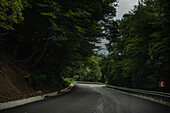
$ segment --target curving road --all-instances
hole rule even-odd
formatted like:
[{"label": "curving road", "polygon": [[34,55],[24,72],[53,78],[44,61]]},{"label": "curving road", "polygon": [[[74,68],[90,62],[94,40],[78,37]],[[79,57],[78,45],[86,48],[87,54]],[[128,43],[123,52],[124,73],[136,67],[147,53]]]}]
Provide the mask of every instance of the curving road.
[{"label": "curving road", "polygon": [[42,101],[35,102],[30,104],[26,104],[26,105],[14,108],[1,111],[0,112],[1,113],[170,113],[170,107],[166,106],[147,100],[132,96],[120,93],[110,89],[105,88],[104,89],[102,85],[81,85],[79,84],[74,87],[71,91],[63,95],[49,98]]}]

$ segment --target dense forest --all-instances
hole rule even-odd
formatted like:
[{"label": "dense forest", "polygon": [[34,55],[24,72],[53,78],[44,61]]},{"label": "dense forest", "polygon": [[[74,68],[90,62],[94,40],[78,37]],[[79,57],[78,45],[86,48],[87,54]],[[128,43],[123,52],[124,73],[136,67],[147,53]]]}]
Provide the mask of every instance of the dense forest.
[{"label": "dense forest", "polygon": [[9,55],[16,61],[19,65],[30,73],[32,86],[37,90],[38,85],[43,84],[50,87],[57,87],[61,89],[63,85],[68,84],[63,80],[66,78],[73,78],[77,80],[84,80],[95,81],[100,80],[101,74],[98,62],[97,63],[98,58],[94,56],[96,55],[94,49],[98,48],[94,44],[99,43],[103,31],[102,26],[108,23],[109,17],[115,16],[116,10],[114,7],[113,8],[115,0],[0,0],[0,50]]},{"label": "dense forest", "polygon": [[156,90],[161,91],[161,88],[159,86],[159,81],[164,81],[166,86],[162,90],[166,92],[170,92],[170,58],[170,26],[170,1],[166,0],[145,0],[144,2],[140,2],[138,6],[135,6],[133,10],[123,16],[122,20],[117,21],[112,23],[107,33],[108,34],[106,38],[109,40],[109,44],[106,45],[110,53],[109,56],[103,58],[100,64],[101,68],[102,68],[102,72],[105,77],[106,82],[109,84],[127,87],[130,87],[143,89]]},{"label": "dense forest", "polygon": [[[169,60],[170,52],[170,27],[169,29],[170,21],[170,1],[166,0],[145,0],[137,5],[129,13],[125,14],[121,20],[116,20],[112,19],[116,16],[116,10],[117,4],[116,0],[0,0],[0,51],[9,55],[21,66],[30,73],[32,86],[36,89],[38,85],[43,83],[51,87],[61,87],[66,84],[67,78],[71,78],[75,80],[88,81],[100,81],[108,84],[120,86],[154,90],[160,91],[160,88],[158,87],[159,81],[165,81],[165,88],[162,89],[166,92],[170,92],[170,58]],[[109,52],[109,55],[101,55],[94,50],[101,48],[96,46],[96,43],[100,43],[101,39],[106,39],[110,42],[106,45]]]}]

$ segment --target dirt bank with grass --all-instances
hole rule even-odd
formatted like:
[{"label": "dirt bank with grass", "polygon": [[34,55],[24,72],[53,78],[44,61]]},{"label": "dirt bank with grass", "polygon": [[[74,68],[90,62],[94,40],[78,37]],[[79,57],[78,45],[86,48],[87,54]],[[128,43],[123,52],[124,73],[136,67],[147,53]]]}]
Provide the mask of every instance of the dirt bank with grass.
[{"label": "dirt bank with grass", "polygon": [[27,82],[25,81],[24,76],[27,76],[29,73],[20,65],[13,59],[8,55],[4,53],[1,52],[0,55],[0,102],[5,102],[13,100],[16,100],[29,97],[30,94],[34,94],[35,92]]},{"label": "dirt bank with grass", "polygon": [[10,101],[17,100],[34,96],[41,95],[52,92],[59,91],[69,86],[70,83],[59,76],[53,76],[42,74],[36,74],[36,72],[30,70],[28,71],[24,64],[21,64],[14,59],[10,56],[4,52],[1,52],[0,50],[0,101],[1,103],[4,102]]}]

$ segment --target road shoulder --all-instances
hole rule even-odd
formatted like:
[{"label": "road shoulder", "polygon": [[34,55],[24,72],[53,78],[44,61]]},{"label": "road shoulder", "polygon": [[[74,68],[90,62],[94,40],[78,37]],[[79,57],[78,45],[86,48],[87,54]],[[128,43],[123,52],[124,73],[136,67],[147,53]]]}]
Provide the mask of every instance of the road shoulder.
[{"label": "road shoulder", "polygon": [[116,91],[117,92],[124,94],[133,96],[137,97],[148,100],[162,104],[168,106],[170,106],[170,103],[162,100],[160,99],[156,99],[150,96],[145,96],[141,94],[137,94],[123,91],[111,88],[105,87],[103,88],[105,88]]},{"label": "road shoulder", "polygon": [[74,86],[74,84],[70,84],[67,88],[60,90],[62,91],[56,92],[58,91],[51,93],[45,94],[41,96],[37,96],[24,99],[13,101],[6,102],[4,103],[0,103],[0,110],[2,110],[15,107],[23,105],[34,102],[42,100],[48,97],[57,96],[65,93],[70,91]]}]

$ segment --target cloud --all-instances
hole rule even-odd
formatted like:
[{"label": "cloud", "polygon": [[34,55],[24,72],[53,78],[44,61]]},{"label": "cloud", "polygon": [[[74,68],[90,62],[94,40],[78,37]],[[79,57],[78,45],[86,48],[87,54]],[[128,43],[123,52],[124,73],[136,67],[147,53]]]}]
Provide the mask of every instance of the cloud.
[{"label": "cloud", "polygon": [[106,44],[108,43],[108,40],[104,39],[101,39],[101,43],[97,43],[94,45],[102,47],[100,48],[102,49],[97,52],[104,54],[108,54],[108,52],[105,45]]},{"label": "cloud", "polygon": [[121,19],[124,14],[127,13],[132,9],[133,9],[134,5],[137,5],[138,4],[138,0],[119,0],[119,7],[117,9],[117,14],[116,19]]}]

